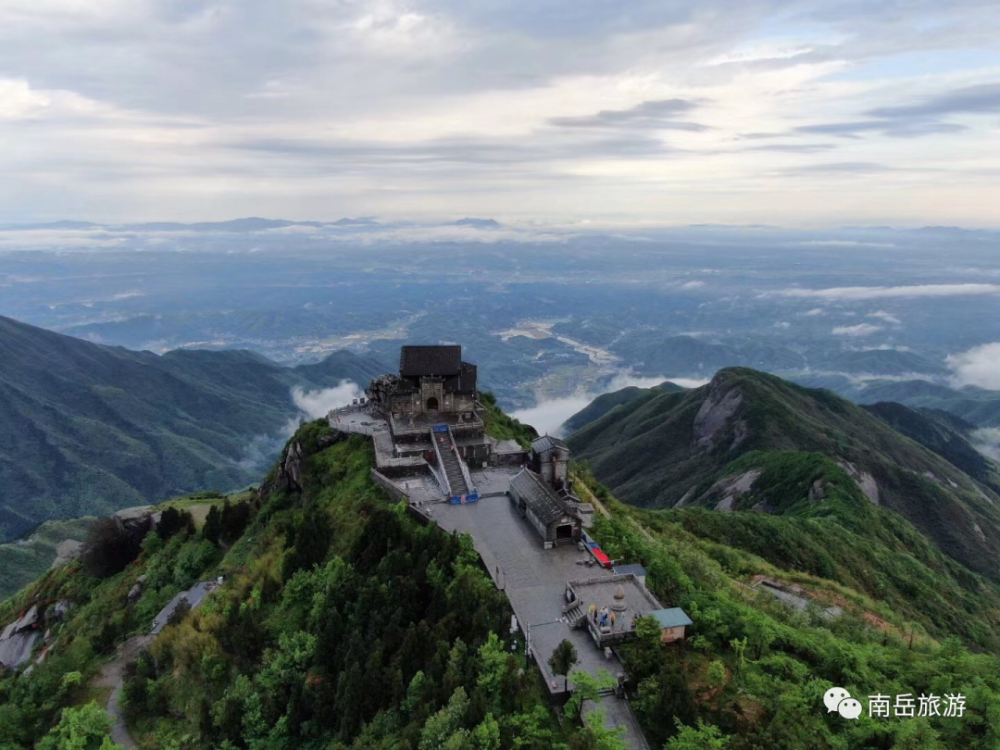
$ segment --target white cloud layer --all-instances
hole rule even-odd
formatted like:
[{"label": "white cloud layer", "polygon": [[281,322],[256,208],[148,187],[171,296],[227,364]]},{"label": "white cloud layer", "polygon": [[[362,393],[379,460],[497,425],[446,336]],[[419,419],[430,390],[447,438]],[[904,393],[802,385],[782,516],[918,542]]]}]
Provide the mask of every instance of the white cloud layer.
[{"label": "white cloud layer", "polygon": [[974,446],[979,452],[995,461],[1000,462],[1000,428],[983,428],[973,432],[971,435],[972,442]]},{"label": "white cloud layer", "polygon": [[903,298],[968,296],[1000,294],[1000,285],[994,284],[966,283],[964,284],[944,284],[897,286],[855,287],[840,287],[821,289],[786,289],[773,293],[781,296],[795,298],[810,298],[845,301]]},{"label": "white cloud layer", "polygon": [[1000,105],[995,48],[1000,19],[993,4],[976,0],[907,5],[816,0],[790,10],[780,0],[610,3],[492,3],[481,0],[289,0],[280,4],[261,0],[7,0],[0,3],[0,222],[85,218],[101,221],[157,219],[206,220],[254,215],[320,218],[362,214],[428,218],[486,214],[505,219],[821,224],[867,221],[930,224],[993,224],[1000,197],[995,122]]},{"label": "white cloud layer", "polygon": [[889,324],[897,326],[901,325],[902,321],[896,316],[890,313],[883,311],[876,311],[867,315],[867,317],[881,320]]},{"label": "white cloud layer", "polygon": [[531,425],[542,434],[561,435],[563,424],[571,417],[586,407],[596,398],[604,393],[613,392],[628,387],[650,388],[669,381],[685,388],[696,388],[709,383],[708,379],[679,378],[675,377],[641,377],[626,373],[619,373],[605,387],[596,391],[561,398],[544,400],[533,407],[512,412],[512,416],[524,423]]},{"label": "white cloud layer", "polygon": [[353,400],[364,396],[364,392],[356,383],[343,379],[336,387],[313,391],[307,391],[300,387],[294,387],[291,392],[294,403],[299,410],[313,419],[323,418],[333,409],[350,404]]},{"label": "white cloud layer", "polygon": [[833,335],[843,336],[858,337],[867,336],[883,330],[882,327],[864,323],[852,326],[845,326],[835,327],[832,331]]},{"label": "white cloud layer", "polygon": [[986,344],[973,348],[961,353],[949,356],[946,361],[953,372],[953,383],[959,386],[973,385],[990,390],[1000,390],[1000,342]]}]

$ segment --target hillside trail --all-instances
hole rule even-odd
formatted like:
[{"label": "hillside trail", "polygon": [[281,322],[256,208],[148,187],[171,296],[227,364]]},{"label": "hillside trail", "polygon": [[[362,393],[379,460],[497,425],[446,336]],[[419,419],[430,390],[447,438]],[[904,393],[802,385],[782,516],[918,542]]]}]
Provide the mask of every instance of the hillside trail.
[{"label": "hillside trail", "polygon": [[100,673],[91,681],[91,687],[111,687],[112,691],[105,710],[113,721],[111,737],[114,742],[127,749],[136,748],[137,744],[128,731],[120,707],[120,701],[125,665],[135,658],[153,642],[155,635],[139,635],[128,639],[117,651],[114,659],[103,666]]}]

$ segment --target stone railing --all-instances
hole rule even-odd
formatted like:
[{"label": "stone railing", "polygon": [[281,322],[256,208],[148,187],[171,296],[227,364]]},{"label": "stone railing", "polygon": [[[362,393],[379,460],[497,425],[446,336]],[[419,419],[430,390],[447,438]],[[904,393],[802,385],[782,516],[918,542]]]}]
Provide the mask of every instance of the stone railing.
[{"label": "stone railing", "polygon": [[338,422],[331,419],[330,424],[331,428],[347,433],[365,435],[363,436],[373,437],[379,429],[372,426],[349,422]]}]

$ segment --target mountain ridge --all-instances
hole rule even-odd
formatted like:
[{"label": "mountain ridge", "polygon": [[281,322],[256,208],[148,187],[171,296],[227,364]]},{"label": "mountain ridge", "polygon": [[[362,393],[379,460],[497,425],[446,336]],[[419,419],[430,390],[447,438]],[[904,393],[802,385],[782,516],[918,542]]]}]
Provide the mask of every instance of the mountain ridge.
[{"label": "mountain ridge", "polygon": [[731,475],[726,467],[750,451],[810,451],[830,457],[849,473],[872,502],[901,514],[957,561],[995,580],[1000,579],[1000,555],[987,541],[1000,535],[1000,498],[990,489],[975,481],[948,461],[906,437],[870,413],[829,391],[811,390],[747,368],[730,368],[719,371],[708,385],[679,394],[645,394],[568,437],[567,442],[578,456],[589,461],[598,479],[610,486],[622,500],[645,508],[681,507],[702,497],[713,484]]},{"label": "mountain ridge", "polygon": [[0,317],[0,414],[0,484],[6,488],[0,504],[0,540],[12,538],[45,519],[99,514],[200,489],[231,489],[254,480],[259,462],[247,453],[260,448],[260,441],[274,442],[297,411],[289,391],[296,385],[314,389],[335,386],[342,378],[364,382],[383,369],[379,363],[348,353],[334,353],[327,362],[290,369],[250,352],[185,350],[160,355],[95,344]]}]

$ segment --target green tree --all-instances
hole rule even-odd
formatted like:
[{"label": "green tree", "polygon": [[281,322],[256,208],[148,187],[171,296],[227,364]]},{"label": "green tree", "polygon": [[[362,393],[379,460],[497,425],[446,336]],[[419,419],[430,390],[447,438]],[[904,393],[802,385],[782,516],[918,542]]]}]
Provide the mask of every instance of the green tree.
[{"label": "green tree", "polygon": [[598,670],[596,677],[582,670],[573,671],[568,678],[573,685],[573,694],[564,707],[565,715],[570,718],[579,718],[584,700],[596,700],[601,691],[614,687],[618,680],[607,670]]},{"label": "green tree", "polygon": [[706,725],[699,719],[696,727],[687,726],[677,718],[677,734],[668,740],[665,746],[665,750],[727,750],[731,739],[722,735],[717,727]]},{"label": "green tree", "polygon": [[548,663],[554,674],[561,675],[568,675],[571,669],[578,663],[579,659],[576,649],[570,641],[563,639],[553,652],[549,658]]},{"label": "green tree", "polygon": [[629,746],[623,739],[625,727],[617,727],[609,728],[604,725],[606,717],[604,710],[597,709],[589,713],[586,718],[585,725],[589,746],[596,750],[627,750]]},{"label": "green tree", "polygon": [[725,664],[720,660],[715,660],[708,666],[708,677],[710,684],[714,687],[720,687],[725,683],[726,675]]},{"label": "green tree", "polygon": [[204,538],[217,546],[220,540],[221,530],[221,513],[216,505],[212,505],[206,517],[205,523],[202,529],[202,533]]},{"label": "green tree", "polygon": [[510,656],[504,648],[496,633],[491,632],[486,641],[478,651],[479,673],[477,680],[477,688],[488,703],[490,709],[498,713],[502,713],[504,700],[509,692],[506,688],[508,679],[510,675]]},{"label": "green tree", "polygon": [[80,707],[64,709],[59,722],[41,741],[36,747],[40,750],[114,750],[122,747],[112,742],[110,732],[113,722],[107,714],[94,700]]},{"label": "green tree", "polygon": [[420,750],[436,750],[447,747],[463,748],[463,744],[454,743],[467,742],[469,733],[463,726],[469,705],[469,700],[465,688],[459,687],[454,691],[447,705],[427,720],[422,731],[419,746]]},{"label": "green tree", "polygon": [[533,748],[548,750],[553,744],[553,733],[551,727],[551,716],[544,706],[536,705],[532,710],[513,715],[505,721],[505,727],[509,729],[512,734],[511,744],[514,749]]},{"label": "green tree", "polygon": [[492,714],[487,714],[481,723],[474,728],[471,734],[471,745],[477,750],[500,750],[501,746],[500,729],[499,725]]}]

